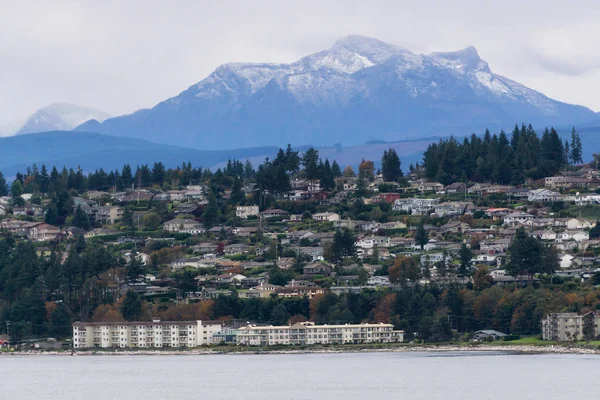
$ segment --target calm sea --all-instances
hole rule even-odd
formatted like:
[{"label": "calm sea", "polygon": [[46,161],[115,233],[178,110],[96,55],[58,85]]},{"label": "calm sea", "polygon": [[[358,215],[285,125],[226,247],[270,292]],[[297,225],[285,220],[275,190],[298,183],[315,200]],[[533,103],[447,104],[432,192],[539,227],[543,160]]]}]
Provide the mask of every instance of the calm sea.
[{"label": "calm sea", "polygon": [[178,399],[234,399],[238,400],[259,399],[476,399],[596,399],[600,389],[597,373],[600,368],[600,356],[566,355],[520,355],[496,353],[361,353],[356,354],[232,355],[184,356],[0,356],[0,398],[13,400],[68,399],[85,400],[108,399]]}]

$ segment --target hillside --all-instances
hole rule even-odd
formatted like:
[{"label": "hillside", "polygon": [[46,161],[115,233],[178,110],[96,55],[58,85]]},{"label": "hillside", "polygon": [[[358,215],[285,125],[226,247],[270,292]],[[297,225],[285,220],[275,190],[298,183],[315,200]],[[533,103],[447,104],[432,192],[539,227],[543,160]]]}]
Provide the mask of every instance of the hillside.
[{"label": "hillside", "polygon": [[0,138],[0,170],[9,177],[19,171],[23,171],[34,163],[38,165],[75,167],[79,165],[85,171],[90,171],[99,168],[109,170],[122,167],[124,163],[136,164],[151,164],[158,161],[162,162],[168,167],[173,167],[179,165],[184,161],[189,161],[198,166],[211,166],[232,159],[271,155],[276,153],[275,147],[254,148],[238,150],[216,151],[203,151],[199,150],[153,143],[145,140],[128,138],[122,138],[86,132],[77,132],[56,131]]}]

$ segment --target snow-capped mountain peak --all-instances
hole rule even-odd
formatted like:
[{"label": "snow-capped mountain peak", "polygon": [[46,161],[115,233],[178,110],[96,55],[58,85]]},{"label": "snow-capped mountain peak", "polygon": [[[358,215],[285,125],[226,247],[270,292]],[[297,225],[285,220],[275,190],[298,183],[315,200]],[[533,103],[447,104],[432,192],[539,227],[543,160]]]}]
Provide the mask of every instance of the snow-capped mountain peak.
[{"label": "snow-capped mountain peak", "polygon": [[369,137],[391,140],[409,136],[469,133],[481,128],[510,128],[516,123],[531,123],[535,125],[569,124],[594,116],[591,110],[553,100],[536,91],[493,72],[474,47],[451,52],[417,54],[400,47],[367,37],[352,35],[339,40],[330,48],[306,56],[291,64],[247,63],[231,63],[220,66],[209,76],[178,95],[141,114],[111,119],[97,125],[83,124],[79,129],[146,138],[160,142],[175,140],[180,144],[210,149],[238,146],[256,146],[293,143],[302,144],[361,143]]},{"label": "snow-capped mountain peak", "polygon": [[450,52],[441,52],[431,53],[429,56],[443,66],[453,68],[459,72],[485,71],[489,71],[489,67],[487,63],[481,59],[475,47],[471,46],[458,51]]},{"label": "snow-capped mountain peak", "polygon": [[94,120],[98,122],[102,122],[110,117],[110,115],[102,111],[73,104],[65,103],[54,103],[37,111],[29,117],[23,127],[15,133],[20,134],[41,132],[63,130],[70,130],[87,121]]}]

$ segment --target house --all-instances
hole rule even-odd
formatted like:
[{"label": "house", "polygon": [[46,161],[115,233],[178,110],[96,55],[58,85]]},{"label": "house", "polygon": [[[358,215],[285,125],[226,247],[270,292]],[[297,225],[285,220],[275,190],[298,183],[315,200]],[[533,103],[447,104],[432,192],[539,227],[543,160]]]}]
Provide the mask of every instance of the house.
[{"label": "house", "polygon": [[573,188],[577,187],[582,188],[590,186],[592,180],[585,177],[567,176],[554,176],[550,177],[546,177],[544,180],[544,186],[551,188]]},{"label": "house", "polygon": [[293,268],[295,264],[295,258],[289,257],[279,257],[276,264],[279,269],[285,270]]},{"label": "house", "polygon": [[374,247],[391,247],[390,237],[384,236],[370,236],[362,239],[356,242],[356,246],[365,249],[370,249]]},{"label": "house", "polygon": [[560,201],[562,197],[560,193],[548,190],[549,189],[536,189],[530,191],[527,197],[529,202],[549,202]]},{"label": "house", "polygon": [[29,240],[42,241],[48,241],[56,239],[60,235],[61,231],[60,228],[47,224],[39,224],[29,229],[28,236]]},{"label": "house", "polygon": [[311,257],[313,262],[314,261],[320,261],[324,259],[324,251],[323,247],[312,247],[302,246],[297,248],[297,251],[301,254],[307,255]]},{"label": "house", "polygon": [[314,235],[314,233],[310,231],[304,230],[301,230],[297,231],[293,231],[289,232],[286,234],[286,238],[291,242],[295,242],[299,241],[303,239],[307,239]]},{"label": "house", "polygon": [[184,204],[180,204],[175,207],[174,214],[177,215],[189,215],[194,213],[198,208],[197,204],[185,203]]},{"label": "house", "polygon": [[473,203],[465,202],[445,202],[435,206],[434,211],[435,215],[439,217],[452,216],[458,216],[463,215],[469,206],[472,207],[474,206]]},{"label": "house", "polygon": [[191,219],[175,218],[175,219],[168,221],[163,224],[163,230],[168,232],[185,233],[196,235],[201,234],[206,232],[205,228],[198,222]]},{"label": "house", "polygon": [[328,222],[339,221],[340,219],[340,215],[336,213],[330,212],[327,212],[323,213],[317,213],[312,215],[312,217],[315,221],[324,222]]},{"label": "house", "polygon": [[259,207],[255,205],[250,205],[252,206],[237,206],[236,209],[236,217],[243,219],[248,219],[248,217],[253,216],[258,216],[259,214]]},{"label": "house", "polygon": [[438,182],[420,182],[417,187],[417,189],[421,192],[438,192],[444,189],[444,185]]},{"label": "house", "polygon": [[217,282],[231,284],[238,284],[242,282],[242,280],[246,279],[246,276],[245,276],[241,274],[225,273],[226,274],[219,275],[217,278]]},{"label": "house", "polygon": [[231,244],[224,247],[224,254],[229,255],[239,255],[243,254],[248,253],[249,249],[249,246],[244,244]]},{"label": "house", "polygon": [[18,216],[29,216],[38,217],[43,215],[43,209],[41,206],[33,204],[29,204],[21,207],[13,207],[12,212],[13,210],[13,215]]},{"label": "house", "polygon": [[388,276],[373,276],[367,280],[367,284],[370,286],[381,286],[390,285],[390,281]]},{"label": "house", "polygon": [[444,188],[444,191],[449,194],[464,193],[466,193],[466,187],[465,183],[461,182],[456,182],[449,185]]},{"label": "house", "polygon": [[534,218],[534,216],[525,212],[521,211],[518,211],[514,212],[504,216],[504,219],[503,224],[506,226],[513,226],[518,224],[522,224],[529,219]]},{"label": "house", "polygon": [[584,231],[565,231],[558,234],[557,233],[556,241],[560,242],[565,241],[571,241],[580,242],[584,241],[589,240],[589,233]]},{"label": "house", "polygon": [[538,231],[533,231],[530,236],[536,237],[542,240],[547,241],[555,241],[557,238],[557,234],[551,230],[536,230]]},{"label": "house", "polygon": [[479,330],[474,333],[473,338],[473,339],[483,341],[492,341],[501,340],[507,335],[501,332],[494,330]]},{"label": "house", "polygon": [[575,257],[569,254],[564,254],[559,257],[559,262],[561,270],[562,269],[567,269],[571,268],[573,260],[575,259]]},{"label": "house", "polygon": [[407,199],[399,199],[394,202],[393,210],[397,211],[401,211],[409,213],[413,215],[423,215],[435,209],[433,208],[441,202],[439,198],[428,199],[422,198],[409,198]]},{"label": "house", "polygon": [[151,193],[145,190],[137,190],[127,194],[126,196],[122,197],[120,201],[126,203],[132,203],[142,201],[148,201],[153,198],[153,193]]},{"label": "house", "polygon": [[106,206],[98,208],[98,209],[95,215],[95,219],[102,224],[114,224],[118,220],[122,218],[124,214],[124,208],[117,206]]},{"label": "house", "polygon": [[458,221],[451,221],[440,227],[442,228],[441,229],[442,233],[462,233],[469,229],[469,224]]},{"label": "house", "polygon": [[262,212],[261,215],[264,218],[283,218],[288,217],[289,213],[283,210],[279,209],[269,209]]},{"label": "house", "polygon": [[328,276],[332,273],[332,269],[329,265],[322,263],[317,262],[306,265],[303,269],[303,274],[306,275],[323,275]]}]

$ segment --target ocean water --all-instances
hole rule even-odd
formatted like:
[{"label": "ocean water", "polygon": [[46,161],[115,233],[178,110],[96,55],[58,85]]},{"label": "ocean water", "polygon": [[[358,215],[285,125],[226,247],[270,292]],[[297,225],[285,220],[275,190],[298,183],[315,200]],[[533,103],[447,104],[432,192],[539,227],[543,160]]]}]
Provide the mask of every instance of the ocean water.
[{"label": "ocean water", "polygon": [[102,399],[178,399],[267,399],[479,399],[593,399],[600,393],[600,381],[597,376],[600,365],[600,356],[543,354],[539,355],[495,353],[416,353],[378,353],[259,355],[96,356],[0,356],[0,399],[20,400],[61,399],[93,400]]}]

